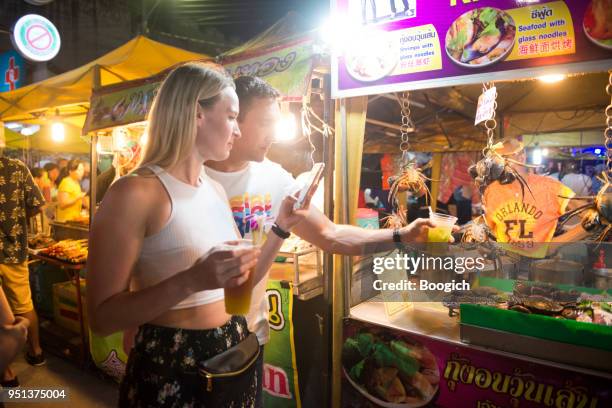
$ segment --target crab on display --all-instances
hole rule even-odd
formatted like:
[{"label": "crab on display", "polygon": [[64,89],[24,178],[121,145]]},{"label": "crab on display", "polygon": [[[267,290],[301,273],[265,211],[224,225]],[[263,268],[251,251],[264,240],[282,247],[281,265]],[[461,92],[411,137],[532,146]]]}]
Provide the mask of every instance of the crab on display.
[{"label": "crab on display", "polygon": [[468,244],[484,243],[496,240],[495,236],[487,224],[484,215],[481,215],[470,222],[464,225],[460,230],[462,234],[461,242]]},{"label": "crab on display", "polygon": [[605,171],[602,175],[602,180],[604,183],[597,195],[590,197],[573,197],[572,200],[586,200],[590,202],[569,211],[560,217],[564,218],[561,225],[565,224],[571,217],[577,214],[582,214],[582,224],[585,230],[592,231],[600,230],[596,241],[606,241],[612,229],[612,186],[608,175]]},{"label": "crab on display", "polygon": [[501,257],[505,256],[510,258],[514,258],[513,254],[508,252],[498,244],[495,235],[487,224],[484,215],[481,215],[460,228],[459,233],[461,233],[461,239],[460,243],[461,247],[467,250],[472,250],[476,249],[487,259],[495,261],[501,261]]},{"label": "crab on display", "polygon": [[485,189],[491,184],[496,181],[503,185],[510,184],[517,180],[519,181],[523,196],[526,188],[533,196],[533,194],[524,177],[516,170],[515,166],[519,166],[527,168],[536,168],[539,166],[529,165],[507,157],[520,153],[523,149],[523,144],[515,140],[508,140],[510,141],[501,142],[484,149],[484,158],[467,168],[470,176],[475,182],[478,187],[481,194],[484,194]]}]

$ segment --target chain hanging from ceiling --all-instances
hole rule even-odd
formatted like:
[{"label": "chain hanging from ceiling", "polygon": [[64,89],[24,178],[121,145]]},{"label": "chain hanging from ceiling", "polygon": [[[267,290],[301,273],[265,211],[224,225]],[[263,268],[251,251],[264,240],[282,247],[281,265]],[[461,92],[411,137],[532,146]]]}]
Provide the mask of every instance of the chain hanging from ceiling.
[{"label": "chain hanging from ceiling", "polygon": [[611,101],[609,105],[605,108],[606,124],[606,128],[604,132],[605,139],[606,155],[606,171],[608,179],[612,179],[612,71],[609,71],[609,81],[606,87],[606,93],[611,97]]},{"label": "chain hanging from ceiling", "polygon": [[410,92],[404,92],[397,98],[401,108],[400,145],[400,150],[402,154],[402,164],[406,164],[408,161],[408,153],[411,147],[410,143],[409,134],[414,131],[415,127],[411,117],[410,102]]},{"label": "chain hanging from ceiling", "polygon": [[[484,156],[489,152],[491,152],[494,145],[495,132],[498,124],[496,119],[497,103],[497,94],[496,92],[492,117],[484,122],[485,127],[487,135],[487,144],[483,152]],[[483,84],[483,93],[489,91],[495,85],[491,82]]]}]

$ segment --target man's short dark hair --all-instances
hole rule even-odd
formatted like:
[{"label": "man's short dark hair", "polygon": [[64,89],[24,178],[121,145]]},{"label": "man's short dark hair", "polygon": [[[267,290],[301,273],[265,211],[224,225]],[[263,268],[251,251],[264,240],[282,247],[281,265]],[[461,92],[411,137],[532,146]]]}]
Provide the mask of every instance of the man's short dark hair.
[{"label": "man's short dark hair", "polygon": [[240,110],[238,120],[242,120],[250,108],[255,99],[264,99],[271,98],[276,99],[280,97],[280,92],[265,81],[260,78],[252,76],[241,76],[234,80],[236,87],[236,92],[239,99],[239,104]]}]

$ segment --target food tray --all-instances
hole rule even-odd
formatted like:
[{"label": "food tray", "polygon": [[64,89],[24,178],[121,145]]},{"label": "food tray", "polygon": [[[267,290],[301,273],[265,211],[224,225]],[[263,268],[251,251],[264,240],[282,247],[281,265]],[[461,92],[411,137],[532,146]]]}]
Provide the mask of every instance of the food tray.
[{"label": "food tray", "polygon": [[573,366],[586,368],[608,372],[612,372],[612,352],[593,348],[533,337],[461,323],[460,328],[461,341],[465,343],[494,349],[548,361],[552,361]]},{"label": "food tray", "polygon": [[565,319],[558,319],[544,315],[528,314],[481,305],[460,304],[460,321],[462,325],[466,324],[473,326],[497,330],[504,332],[564,343],[612,352],[612,327],[608,326]]}]

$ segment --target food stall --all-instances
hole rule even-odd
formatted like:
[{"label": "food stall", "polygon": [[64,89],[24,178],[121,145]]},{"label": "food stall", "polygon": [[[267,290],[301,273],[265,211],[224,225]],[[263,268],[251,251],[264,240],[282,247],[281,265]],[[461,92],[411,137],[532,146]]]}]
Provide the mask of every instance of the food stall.
[{"label": "food stall", "polygon": [[[363,152],[396,153],[433,150],[432,205],[440,193],[433,185],[446,183],[453,172],[440,172],[446,162],[457,160],[455,154],[470,151],[479,162],[503,139],[521,139],[532,157],[535,149],[554,146],[610,146],[600,130],[609,126],[610,85],[607,71],[612,65],[607,27],[611,26],[609,4],[601,1],[481,1],[477,2],[411,1],[403,12],[369,7],[367,2],[332,1],[332,11],[343,23],[332,56],[332,95],[337,98],[336,125],[336,222],[355,223]],[[608,264],[609,243],[574,242],[569,247],[590,246],[584,267],[581,283],[558,284],[564,271],[556,259],[532,262],[550,262],[550,268],[532,268],[527,280],[478,274],[453,277],[473,285],[470,292],[436,290],[424,299],[408,286],[426,277],[439,284],[443,274],[409,273],[407,266],[376,267],[403,253],[393,248],[360,258],[336,257],[333,275],[333,405],[351,407],[372,406],[397,407],[440,406],[609,406],[612,381],[610,362],[609,281],[596,281]],[[548,88],[529,79],[556,73],[566,80]],[[406,280],[406,286],[383,290],[372,283],[381,277],[388,282]],[[496,97],[479,103],[479,95],[496,87]],[[475,116],[483,115],[485,126],[474,127]],[[372,280],[366,284],[355,279],[369,274]],[[455,255],[468,255],[461,246]],[[374,102],[389,104],[379,108]]]},{"label": "food stall", "polygon": [[[3,126],[8,123],[34,129],[40,127],[40,132],[8,141],[30,153],[35,150],[58,154],[77,154],[91,157],[96,155],[95,145],[81,136],[85,117],[90,108],[89,100],[92,90],[102,86],[150,76],[179,62],[204,58],[205,56],[162,44],[142,36],[138,36],[114,50],[87,64],[59,75],[0,95],[0,120]],[[77,359],[83,364],[89,360],[87,345],[89,341],[87,322],[84,314],[85,278],[85,262],[87,255],[88,220],[84,218],[81,222],[51,222],[51,236],[38,235],[30,237],[30,251],[32,286],[35,304],[40,315],[46,318],[41,320],[41,337],[44,349]],[[96,176],[93,171],[92,186]],[[51,129],[60,128],[61,133]]]}]

